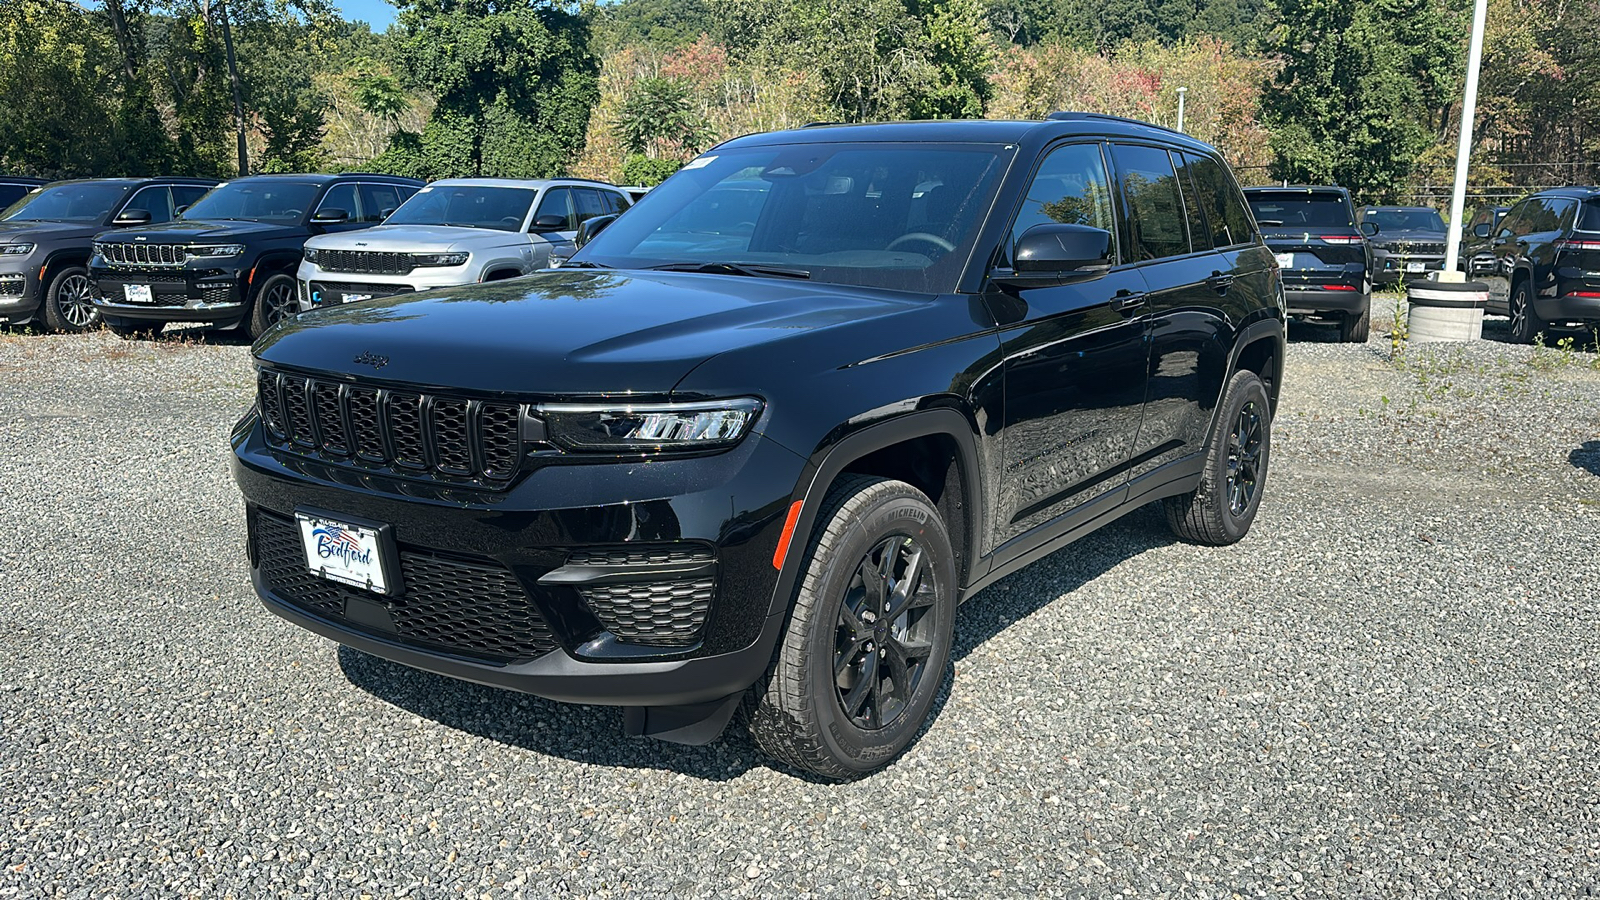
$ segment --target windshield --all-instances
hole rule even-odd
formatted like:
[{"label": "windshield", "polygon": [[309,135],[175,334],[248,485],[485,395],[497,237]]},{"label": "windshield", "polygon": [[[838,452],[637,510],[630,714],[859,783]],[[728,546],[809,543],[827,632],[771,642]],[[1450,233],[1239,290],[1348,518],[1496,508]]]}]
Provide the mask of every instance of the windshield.
[{"label": "windshield", "polygon": [[1259,225],[1266,227],[1279,227],[1352,228],[1353,224],[1345,197],[1335,193],[1307,193],[1303,194],[1258,194],[1247,198]]},{"label": "windshield", "polygon": [[290,224],[299,224],[316,199],[320,186],[316,184],[274,180],[243,180],[219,185],[196,201],[180,218],[187,220],[244,220]]},{"label": "windshield", "polygon": [[126,184],[85,182],[65,184],[47,187],[23,197],[0,214],[0,220],[94,223],[103,221],[128,191],[130,186]]},{"label": "windshield", "polygon": [[1387,232],[1422,231],[1442,232],[1446,230],[1440,214],[1435,210],[1424,208],[1412,209],[1368,209],[1363,214],[1363,221],[1376,223],[1380,233]]},{"label": "windshield", "polygon": [[573,262],[623,268],[745,266],[744,274],[778,274],[828,282],[927,292],[952,291],[973,245],[1011,151],[998,145],[862,144],[801,144],[729,150],[701,156],[654,190],[574,256]]},{"label": "windshield", "polygon": [[520,230],[537,191],[530,188],[487,187],[470,185],[444,186],[435,185],[423,188],[404,203],[383,222],[388,225],[404,224],[415,225],[452,225],[510,231]]}]

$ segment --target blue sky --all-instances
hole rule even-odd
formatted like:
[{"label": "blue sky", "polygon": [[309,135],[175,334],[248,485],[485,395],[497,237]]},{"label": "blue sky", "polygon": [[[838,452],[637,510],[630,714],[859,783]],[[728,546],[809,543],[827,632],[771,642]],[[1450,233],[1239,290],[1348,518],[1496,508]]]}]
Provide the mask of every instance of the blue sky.
[{"label": "blue sky", "polygon": [[397,10],[384,0],[335,0],[335,4],[347,20],[368,22],[374,32],[382,32],[394,21]]}]

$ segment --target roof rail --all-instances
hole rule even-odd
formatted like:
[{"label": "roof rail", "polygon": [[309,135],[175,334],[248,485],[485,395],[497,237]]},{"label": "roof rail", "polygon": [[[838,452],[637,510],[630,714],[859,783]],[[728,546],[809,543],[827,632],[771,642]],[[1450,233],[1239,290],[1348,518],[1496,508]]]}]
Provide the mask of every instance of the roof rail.
[{"label": "roof rail", "polygon": [[1174,134],[1184,134],[1171,128],[1142,120],[1106,114],[1076,111],[1057,111],[1048,114],[1045,119],[1059,121],[1109,121],[1142,126],[1168,132]]},{"label": "roof rail", "polygon": [[844,123],[829,121],[812,121],[802,125],[801,128],[810,128],[844,124]]},{"label": "roof rail", "polygon": [[593,184],[611,187],[618,187],[613,183],[598,179],[574,176],[560,175],[541,180],[562,181],[569,181]]},{"label": "roof rail", "polygon": [[391,173],[385,173],[362,171],[342,171],[334,174],[339,177],[350,176],[378,177],[403,179],[406,180],[421,180],[406,176],[395,175]]}]

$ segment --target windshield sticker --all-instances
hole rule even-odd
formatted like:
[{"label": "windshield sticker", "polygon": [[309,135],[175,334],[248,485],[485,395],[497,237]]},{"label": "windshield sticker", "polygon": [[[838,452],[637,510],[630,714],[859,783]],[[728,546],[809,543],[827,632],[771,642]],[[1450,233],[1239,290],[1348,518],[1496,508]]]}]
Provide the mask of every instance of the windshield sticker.
[{"label": "windshield sticker", "polygon": [[715,155],[703,155],[691,161],[682,167],[685,170],[691,170],[703,167],[714,161],[718,157]]}]

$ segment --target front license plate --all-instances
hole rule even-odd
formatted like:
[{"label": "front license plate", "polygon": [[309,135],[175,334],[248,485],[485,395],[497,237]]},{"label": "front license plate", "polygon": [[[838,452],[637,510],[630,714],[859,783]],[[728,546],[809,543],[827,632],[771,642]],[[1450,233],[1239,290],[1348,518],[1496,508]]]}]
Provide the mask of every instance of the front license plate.
[{"label": "front license plate", "polygon": [[350,303],[362,301],[370,299],[376,295],[370,294],[358,294],[346,293],[342,295],[341,303]]},{"label": "front license plate", "polygon": [[125,284],[124,289],[127,302],[134,303],[150,304],[154,302],[153,293],[150,285],[140,284]]},{"label": "front license plate", "polygon": [[1425,263],[1419,262],[1408,262],[1406,265],[1406,271],[1409,273],[1417,273],[1425,271]]},{"label": "front license plate", "polygon": [[389,589],[382,563],[382,551],[378,530],[296,512],[302,536],[309,571],[326,579],[386,595]]},{"label": "front license plate", "polygon": [[1279,253],[1275,255],[1277,263],[1280,269],[1287,269],[1293,267],[1293,262],[1294,254],[1292,253]]}]

